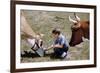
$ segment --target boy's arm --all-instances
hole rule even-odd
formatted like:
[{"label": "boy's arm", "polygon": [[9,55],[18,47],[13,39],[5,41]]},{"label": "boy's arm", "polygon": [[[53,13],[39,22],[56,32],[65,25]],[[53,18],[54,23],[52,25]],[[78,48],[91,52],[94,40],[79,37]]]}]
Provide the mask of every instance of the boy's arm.
[{"label": "boy's arm", "polygon": [[57,45],[52,45],[47,48],[44,49],[47,50],[48,50],[52,48],[63,48],[63,45],[55,44]]},{"label": "boy's arm", "polygon": [[45,50],[49,50],[49,49],[53,48],[54,45],[52,45],[47,48],[45,48]]},{"label": "boy's arm", "polygon": [[53,46],[55,47],[53,48],[63,48],[63,45],[57,44]]}]

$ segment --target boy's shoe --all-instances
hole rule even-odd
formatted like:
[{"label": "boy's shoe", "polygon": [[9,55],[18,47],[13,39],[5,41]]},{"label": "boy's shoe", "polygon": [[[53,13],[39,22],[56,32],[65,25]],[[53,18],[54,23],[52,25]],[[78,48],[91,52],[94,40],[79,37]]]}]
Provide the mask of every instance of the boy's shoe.
[{"label": "boy's shoe", "polygon": [[65,52],[61,55],[61,59],[65,59],[67,57],[67,53]]}]

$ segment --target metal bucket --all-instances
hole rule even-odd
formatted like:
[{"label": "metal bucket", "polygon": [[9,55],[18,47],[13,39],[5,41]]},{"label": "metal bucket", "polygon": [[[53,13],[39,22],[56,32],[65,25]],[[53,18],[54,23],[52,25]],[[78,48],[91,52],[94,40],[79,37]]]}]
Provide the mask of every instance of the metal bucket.
[{"label": "metal bucket", "polygon": [[38,48],[38,49],[34,51],[41,57],[43,57],[45,52],[43,49],[44,48]]}]

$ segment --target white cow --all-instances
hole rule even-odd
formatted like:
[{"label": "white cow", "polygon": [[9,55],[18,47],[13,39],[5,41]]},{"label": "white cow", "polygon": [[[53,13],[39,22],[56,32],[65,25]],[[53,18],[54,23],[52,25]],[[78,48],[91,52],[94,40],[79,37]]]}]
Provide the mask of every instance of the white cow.
[{"label": "white cow", "polygon": [[25,17],[23,11],[21,14],[21,35],[23,35],[25,40],[30,44],[32,45],[30,46],[35,46],[33,45],[37,42],[39,46],[43,46],[41,45],[42,43],[41,37],[43,37],[43,34],[37,34],[33,31],[31,27],[28,23]]}]

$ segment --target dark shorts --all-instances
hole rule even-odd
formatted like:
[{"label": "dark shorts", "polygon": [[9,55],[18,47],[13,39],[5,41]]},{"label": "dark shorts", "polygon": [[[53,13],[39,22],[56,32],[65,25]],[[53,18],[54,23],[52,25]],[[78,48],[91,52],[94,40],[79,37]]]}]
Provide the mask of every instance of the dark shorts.
[{"label": "dark shorts", "polygon": [[54,48],[54,52],[52,56],[55,57],[53,56],[60,58],[58,57],[62,57],[61,56],[65,51],[67,54],[68,48],[69,47],[65,48]]}]

